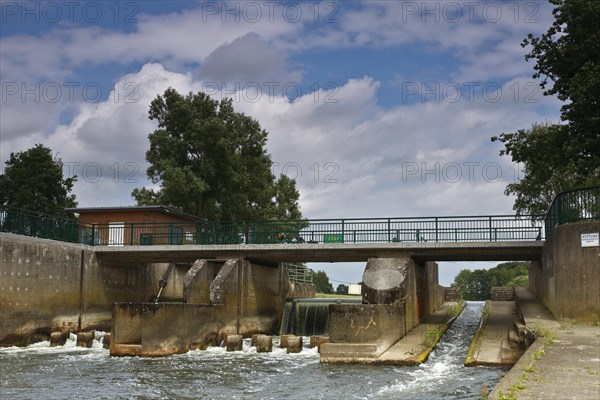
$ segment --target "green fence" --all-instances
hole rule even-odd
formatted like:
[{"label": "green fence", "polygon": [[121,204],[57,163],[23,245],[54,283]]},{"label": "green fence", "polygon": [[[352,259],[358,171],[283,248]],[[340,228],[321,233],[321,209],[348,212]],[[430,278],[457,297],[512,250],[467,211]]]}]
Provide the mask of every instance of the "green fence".
[{"label": "green fence", "polygon": [[[93,245],[116,246],[137,245],[141,246],[160,245],[220,245],[318,243],[334,244],[353,243],[438,242],[525,241],[544,240],[544,222],[530,216],[501,215],[497,216],[399,218],[337,219],[324,219],[289,221],[209,222],[193,223],[126,223],[104,224],[78,224],[76,220],[13,209],[1,209],[0,225],[1,231],[71,242],[77,242]],[[598,201],[585,200],[585,207],[579,209],[580,220],[582,210],[589,210],[592,204],[597,208]]]},{"label": "green fence", "polygon": [[220,245],[318,243],[332,244],[355,243],[467,242],[532,241],[545,239],[554,226],[575,221],[600,219],[600,185],[561,193],[555,198],[545,219],[536,216],[520,215],[392,218],[340,219],[323,219],[288,221],[257,221],[241,222],[161,223],[79,224],[77,220],[6,207],[0,209],[0,231],[70,242],[77,242],[93,245],[121,246],[130,245],[148,246],[153,245]]},{"label": "green fence", "polygon": [[560,193],[556,196],[545,218],[545,224],[546,236],[548,236],[554,227],[565,223],[586,220],[600,220],[600,185],[586,188],[572,190]]},{"label": "green fence", "polygon": [[205,222],[196,224],[174,223],[150,224],[105,224],[93,225],[83,228],[82,241],[89,244],[118,246],[127,245],[182,245],[186,244],[209,245],[322,243],[331,244],[357,243],[430,242],[531,241],[543,239],[543,223],[537,217],[508,215],[501,216],[404,218],[342,219],[324,219],[293,221],[255,221],[235,223],[231,222]]},{"label": "green fence", "polygon": [[77,220],[66,218],[21,209],[6,207],[0,208],[0,231],[27,236],[44,238],[68,242],[79,242],[79,238],[80,228]]}]

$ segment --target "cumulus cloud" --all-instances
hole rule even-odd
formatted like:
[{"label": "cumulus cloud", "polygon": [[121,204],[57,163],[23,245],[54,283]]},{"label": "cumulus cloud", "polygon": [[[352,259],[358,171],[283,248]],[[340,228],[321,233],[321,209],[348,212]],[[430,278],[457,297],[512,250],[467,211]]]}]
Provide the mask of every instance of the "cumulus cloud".
[{"label": "cumulus cloud", "polygon": [[198,73],[199,78],[206,81],[225,82],[237,81],[245,82],[281,80],[281,74],[285,69],[286,58],[283,52],[270,46],[257,33],[251,32],[228,43],[222,45],[213,51],[203,62]]}]

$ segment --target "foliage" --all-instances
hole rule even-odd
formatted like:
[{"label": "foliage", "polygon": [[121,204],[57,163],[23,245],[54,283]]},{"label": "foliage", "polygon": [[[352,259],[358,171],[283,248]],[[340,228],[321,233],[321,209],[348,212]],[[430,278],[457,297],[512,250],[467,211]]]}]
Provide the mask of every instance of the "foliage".
[{"label": "foliage", "polygon": [[329,278],[324,271],[316,271],[313,275],[313,283],[315,287],[315,291],[318,293],[323,293],[330,294],[334,293],[333,287],[329,280]]},{"label": "foliage", "polygon": [[514,194],[518,197],[513,208],[519,213],[544,214],[556,193],[575,188],[600,184],[600,106],[598,102],[600,95],[600,32],[600,3],[596,0],[550,0],[556,7],[553,12],[555,20],[546,33],[536,38],[530,33],[521,45],[532,47],[525,59],[536,59],[534,78],[542,78],[540,85],[546,95],[556,95],[563,103],[560,114],[565,125],[534,124],[531,129],[492,137],[492,141],[500,140],[506,147],[500,153],[512,157],[514,162],[523,163],[525,176],[524,180],[506,186],[506,195]]},{"label": "foliage", "polygon": [[73,207],[77,205],[75,194],[70,194],[77,177],[63,178],[63,165],[60,159],[53,158],[51,149],[37,143],[35,146],[23,152],[11,153],[6,165],[4,173],[0,175],[0,205],[29,210],[59,216],[66,216],[65,208]]},{"label": "foliage", "polygon": [[183,96],[170,87],[163,94],[156,97],[150,105],[149,118],[158,122],[158,128],[149,135],[150,147],[146,154],[146,159],[150,164],[147,173],[152,182],[160,185],[160,190],[136,189],[131,193],[139,205],[160,204],[175,206],[186,212],[214,220],[227,220],[232,221],[301,218],[298,202],[299,195],[294,180],[282,175],[278,180],[273,176],[271,159],[266,150],[267,133],[258,122],[245,114],[234,111],[231,99],[213,100],[207,94],[200,92]]},{"label": "foliage", "polygon": [[349,286],[343,284],[339,284],[336,289],[336,294],[346,295],[348,294]]},{"label": "foliage", "polygon": [[464,300],[488,300],[491,296],[491,288],[501,286],[516,286],[528,281],[528,268],[526,263],[520,262],[509,262],[499,264],[495,267],[487,270],[479,269],[472,271],[464,269],[459,272],[451,286],[458,287],[461,291]]}]

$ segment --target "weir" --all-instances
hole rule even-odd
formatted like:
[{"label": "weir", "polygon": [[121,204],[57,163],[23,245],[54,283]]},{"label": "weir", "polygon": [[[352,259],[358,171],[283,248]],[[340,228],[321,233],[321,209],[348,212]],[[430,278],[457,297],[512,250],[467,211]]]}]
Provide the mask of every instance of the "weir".
[{"label": "weir", "polygon": [[360,304],[362,299],[347,299],[325,298],[313,299],[315,298],[299,298],[286,301],[283,311],[279,333],[281,335],[314,336],[327,336],[329,331],[329,309],[331,304]]}]

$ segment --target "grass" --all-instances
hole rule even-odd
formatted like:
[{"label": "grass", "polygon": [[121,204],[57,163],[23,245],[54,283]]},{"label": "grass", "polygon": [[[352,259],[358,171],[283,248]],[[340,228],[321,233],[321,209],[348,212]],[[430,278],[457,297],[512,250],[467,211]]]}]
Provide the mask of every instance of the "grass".
[{"label": "grass", "polygon": [[452,307],[451,308],[448,312],[448,315],[453,318],[458,316],[462,311],[464,308],[465,304],[466,304],[464,300],[460,300],[459,302]]},{"label": "grass", "polygon": [[534,368],[532,364],[530,364],[530,365],[524,368],[524,371],[528,373],[532,373],[537,371],[535,367]]},{"label": "grass", "polygon": [[425,336],[421,344],[422,345],[428,348],[434,346],[437,342],[439,338],[442,334],[443,335],[444,330],[445,329],[437,327],[439,328],[434,328],[430,329],[426,332]]},{"label": "grass", "polygon": [[548,345],[553,343],[553,342],[558,336],[556,331],[548,328],[542,325],[537,325],[537,324],[532,327],[533,330],[536,334],[544,337],[544,345]]},{"label": "grass", "polygon": [[362,299],[361,295],[348,295],[336,294],[316,293],[314,298],[343,298],[358,299]]},{"label": "grass", "polygon": [[498,396],[498,400],[516,400],[516,399],[515,395],[511,393],[509,394],[505,394],[501,391],[499,391]]}]

